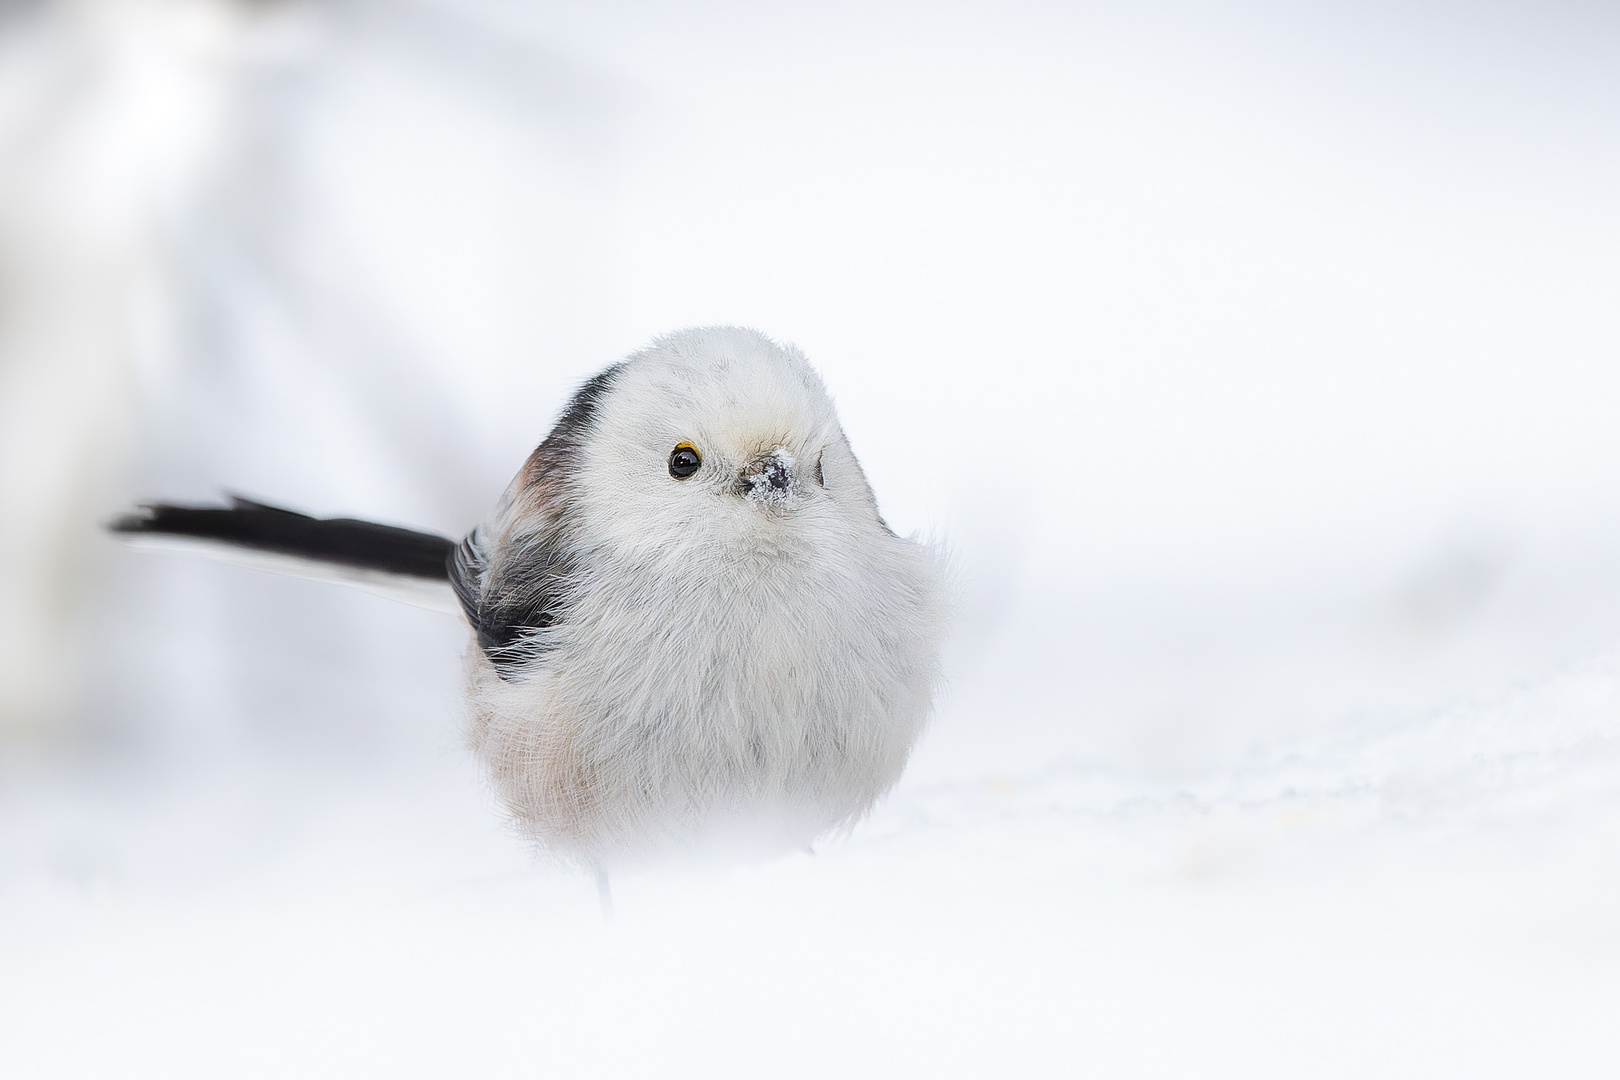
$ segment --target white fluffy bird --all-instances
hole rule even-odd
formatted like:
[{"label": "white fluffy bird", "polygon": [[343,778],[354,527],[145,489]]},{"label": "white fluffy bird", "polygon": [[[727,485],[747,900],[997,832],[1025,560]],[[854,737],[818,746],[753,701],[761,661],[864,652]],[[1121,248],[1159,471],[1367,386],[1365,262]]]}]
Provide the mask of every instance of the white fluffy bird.
[{"label": "white fluffy bird", "polygon": [[229,509],[153,505],[114,524],[118,531],[206,540],[320,564],[375,583],[380,579],[451,588],[475,636],[466,658],[469,739],[519,828],[548,852],[598,871],[672,852],[759,853],[808,845],[816,836],[857,820],[898,778],[931,707],[944,622],[943,574],[934,551],[887,528],[821,381],[800,352],[740,328],[706,328],[669,335],[587,380],[515,478],[491,516],[462,541],[349,519],[321,520],[238,499]]}]

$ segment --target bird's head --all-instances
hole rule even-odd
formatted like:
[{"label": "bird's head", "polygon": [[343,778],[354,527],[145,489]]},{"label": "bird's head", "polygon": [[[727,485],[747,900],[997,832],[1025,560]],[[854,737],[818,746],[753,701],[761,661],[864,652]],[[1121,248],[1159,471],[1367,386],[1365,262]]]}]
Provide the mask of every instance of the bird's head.
[{"label": "bird's head", "polygon": [[887,530],[878,516],[870,488],[846,440],[824,386],[803,355],[752,330],[725,327],[690,330],[663,338],[588,382],[547,443],[569,455],[570,500],[593,524],[593,535],[629,546],[802,538],[818,540]]}]

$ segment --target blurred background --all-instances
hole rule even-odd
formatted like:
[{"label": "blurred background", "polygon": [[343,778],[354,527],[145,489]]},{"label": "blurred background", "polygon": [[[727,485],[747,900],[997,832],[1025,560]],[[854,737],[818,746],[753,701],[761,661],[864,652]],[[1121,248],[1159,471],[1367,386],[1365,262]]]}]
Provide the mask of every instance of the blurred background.
[{"label": "blurred background", "polygon": [[[300,1003],[311,982],[340,986],[346,1009],[378,998],[377,960],[426,948],[459,997],[392,1000],[353,1027],[422,1062],[399,1017],[451,1017],[445,1061],[479,1046],[487,1070],[545,1062],[504,1039],[533,986],[600,979],[601,948],[643,988],[705,965],[669,944],[749,911],[753,945],[721,948],[713,987],[747,984],[784,940],[843,941],[815,919],[875,909],[857,940],[893,940],[886,912],[944,903],[941,934],[982,945],[1034,903],[1040,944],[1085,970],[1159,972],[1124,997],[1095,1060],[1165,1074],[1154,1032],[1195,1030],[1179,1048],[1225,1047],[1248,1076],[1310,1060],[1287,1039],[1242,1043],[1244,1008],[1302,1009],[1282,987],[1373,950],[1387,972],[1345,985],[1391,993],[1386,973],[1470,898],[1541,878],[1563,889],[1481,926],[1481,941],[1531,928],[1535,961],[1580,954],[1584,983],[1506,979],[1502,993],[1407,1031],[1414,1010],[1344,990],[1344,1049],[1509,1070],[1530,1063],[1490,1041],[1492,1009],[1551,999],[1567,1076],[1620,1061],[1582,1008],[1620,1001],[1620,764],[1620,199],[1620,8],[1601,3],[685,4],[414,0],[10,0],[0,4],[0,893],[13,955],[4,1011],[36,1033],[18,1054],[41,1075],[102,1060],[69,1035],[89,984],[119,1061],[217,1066],[254,1041],[231,1010],[249,1000],[314,1041],[278,1041],[265,1069],[360,1061]],[[604,945],[584,884],[536,867],[509,837],[459,745],[459,624],[369,596],[112,542],[99,526],[140,499],[209,500],[228,490],[318,514],[359,516],[459,535],[480,519],[580,380],[661,332],[706,323],[744,323],[801,346],[824,375],[890,524],[946,543],[957,570],[961,606],[936,721],[892,801],[823,860],[710,885],[641,882],[645,921]],[[1265,940],[1268,911],[1331,908],[1346,891],[1388,901],[1356,909],[1365,940],[1313,922],[1243,994],[1155,996],[1242,965],[1188,942]],[[1029,991],[1031,1016],[1094,991],[987,960],[973,1008],[988,1046],[1025,1020],[989,1007]],[[1461,829],[1477,855],[1411,904],[1390,891]],[[864,1032],[874,1046],[911,1038],[953,1013],[917,979],[896,993],[933,1004]],[[1144,943],[1187,932],[1181,961],[1073,936],[1076,925],[1124,925]],[[1242,916],[1162,884],[1206,880],[1215,866],[1253,890]],[[1304,797],[1327,830],[1278,855],[1273,826]],[[171,1017],[203,1010],[219,1037],[164,1059]],[[1426,1003],[1480,985],[1471,938]],[[387,933],[349,949],[366,905],[400,895]],[[894,968],[924,971],[938,944],[919,930]],[[569,1051],[590,1062],[606,1019],[590,1013]],[[455,954],[434,952],[472,921],[500,928]],[[1584,928],[1553,947],[1535,935],[1554,923]],[[1352,1040],[1381,1016],[1401,1038]],[[263,954],[216,968],[246,938]],[[535,984],[509,964],[537,956]]]}]

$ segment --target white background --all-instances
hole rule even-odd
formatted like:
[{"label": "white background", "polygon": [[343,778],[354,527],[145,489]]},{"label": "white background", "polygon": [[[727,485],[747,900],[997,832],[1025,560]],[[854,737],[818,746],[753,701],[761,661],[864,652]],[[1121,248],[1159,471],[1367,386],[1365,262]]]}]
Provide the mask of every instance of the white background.
[{"label": "white background", "polygon": [[[80,0],[21,8],[0,20],[0,480],[6,500],[0,779],[0,1068],[8,1075],[1613,1075],[1620,1052],[1620,228],[1620,20],[1603,5],[577,5]],[[478,520],[580,379],[661,331],[716,321],[748,324],[803,347],[825,376],[890,523],[952,550],[960,608],[936,720],[897,791],[859,828],[804,855],[723,873],[643,874],[617,881],[618,919],[602,921],[589,882],[537,865],[508,834],[458,740],[460,626],[442,616],[182,556],[120,550],[94,527],[128,501],[241,492],[320,513],[361,515],[458,534]]]}]

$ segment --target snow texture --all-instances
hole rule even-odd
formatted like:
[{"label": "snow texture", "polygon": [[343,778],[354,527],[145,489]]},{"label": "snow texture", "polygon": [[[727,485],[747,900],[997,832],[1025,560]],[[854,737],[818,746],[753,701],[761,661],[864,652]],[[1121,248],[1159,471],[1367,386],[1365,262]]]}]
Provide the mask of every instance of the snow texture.
[{"label": "snow texture", "polygon": [[625,876],[615,882],[618,918],[604,922],[587,878],[539,871],[499,828],[468,760],[445,748],[360,777],[352,770],[315,778],[244,761],[229,775],[166,772],[133,789],[90,770],[74,781],[12,770],[4,810],[4,1063],[8,1075],[444,1075],[987,1075],[1250,1076],[1605,1075],[1620,1047],[1620,706],[1620,652],[1612,652],[1539,685],[1384,730],[1351,728],[1316,746],[1191,784],[1153,784],[1079,762],[1032,762],[1026,771],[981,775],[967,759],[928,780],[908,780],[854,835],[803,854],[716,876]]}]

